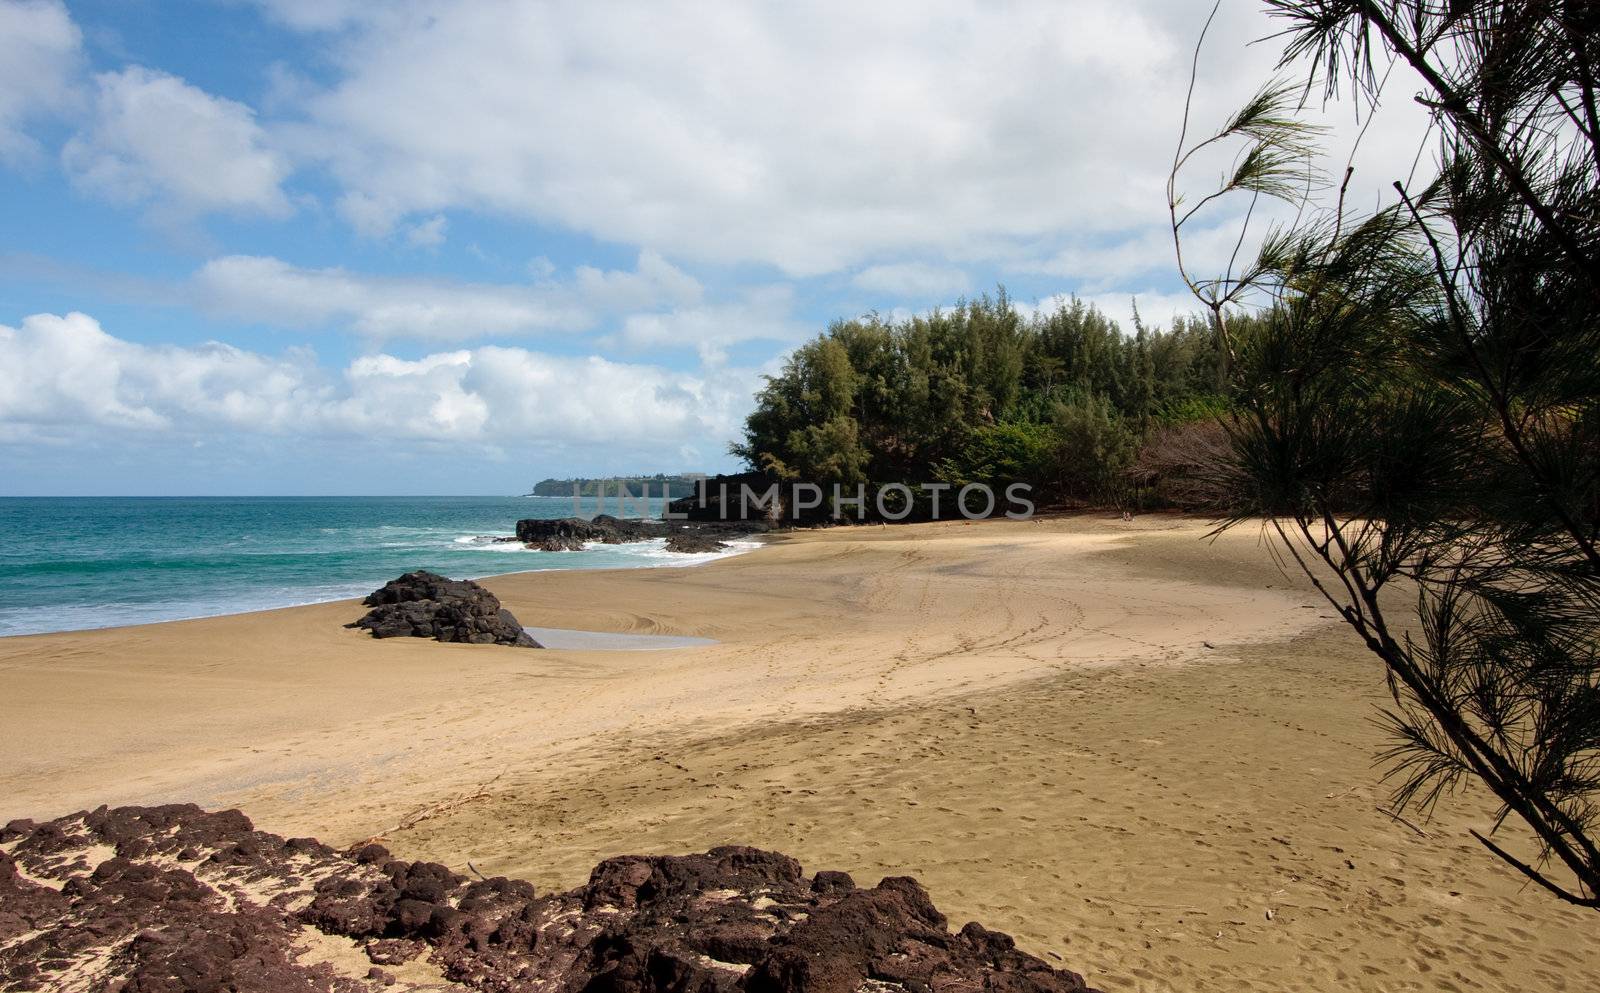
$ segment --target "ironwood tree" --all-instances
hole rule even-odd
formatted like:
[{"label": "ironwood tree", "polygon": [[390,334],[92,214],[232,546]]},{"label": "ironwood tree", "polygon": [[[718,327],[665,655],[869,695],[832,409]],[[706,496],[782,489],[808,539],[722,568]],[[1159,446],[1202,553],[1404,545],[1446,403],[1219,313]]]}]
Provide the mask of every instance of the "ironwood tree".
[{"label": "ironwood tree", "polygon": [[[1271,231],[1251,261],[1216,277],[1183,276],[1209,310],[1227,368],[1229,456],[1221,467],[1234,502],[1224,527],[1266,516],[1295,560],[1386,668],[1394,705],[1386,712],[1395,803],[1429,809],[1442,794],[1470,782],[1486,787],[1499,802],[1498,816],[1475,836],[1496,856],[1563,901],[1600,909],[1600,338],[1600,91],[1600,3],[1566,0],[1267,0],[1283,29],[1281,75],[1213,134],[1181,137],[1169,197],[1178,252],[1193,212],[1228,197],[1287,199],[1300,210],[1294,223]],[[1370,116],[1398,89],[1409,89],[1430,114],[1422,178],[1396,177],[1386,205],[1360,214],[1345,206],[1350,170],[1321,186],[1308,166],[1319,136],[1296,117],[1308,99],[1351,98]],[[1188,201],[1179,193],[1194,148],[1237,147],[1236,167],[1218,187]],[[1247,337],[1229,333],[1238,312],[1259,318]]]}]

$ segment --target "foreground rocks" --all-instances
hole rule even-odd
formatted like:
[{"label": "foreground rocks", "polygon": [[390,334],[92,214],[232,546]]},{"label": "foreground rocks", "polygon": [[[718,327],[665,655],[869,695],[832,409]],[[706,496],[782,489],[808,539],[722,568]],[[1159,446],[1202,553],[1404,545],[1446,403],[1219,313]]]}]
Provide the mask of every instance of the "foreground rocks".
[{"label": "foreground rocks", "polygon": [[497,877],[469,879],[435,863],[397,861],[376,843],[341,853],[310,839],[286,839],[256,830],[240,812],[207,813],[192,805],[99,809],[43,823],[16,820],[0,831],[0,989],[20,991],[78,989],[127,993],[463,990],[586,993],[935,993],[988,990],[1004,993],[1077,993],[1086,989],[1081,978],[1016,950],[1010,937],[970,923],[954,934],[914,879],[893,877],[864,890],[843,873],[823,872],[807,880],[797,862],[781,854],[734,846],[683,857],[620,857],[598,864],[585,887],[540,897],[529,883]]},{"label": "foreground rocks", "polygon": [[548,551],[578,551],[588,543],[616,544],[665,538],[667,551],[691,553],[718,550],[726,547],[724,538],[746,536],[768,530],[765,523],[742,521],[672,521],[656,518],[619,518],[609,515],[599,515],[589,520],[579,518],[518,520],[516,527],[516,540],[523,542],[529,549]]},{"label": "foreground rocks", "polygon": [[511,612],[502,607],[497,597],[476,582],[450,579],[432,572],[420,570],[405,574],[366,597],[363,602],[374,609],[346,627],[367,629],[377,638],[408,636],[430,638],[442,641],[540,648]]}]

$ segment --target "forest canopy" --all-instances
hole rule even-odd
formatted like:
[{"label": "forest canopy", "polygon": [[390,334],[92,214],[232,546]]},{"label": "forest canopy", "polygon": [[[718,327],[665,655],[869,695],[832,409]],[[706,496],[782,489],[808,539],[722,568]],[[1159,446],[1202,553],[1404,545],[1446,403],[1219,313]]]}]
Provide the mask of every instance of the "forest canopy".
[{"label": "forest canopy", "polygon": [[1178,317],[1168,329],[1150,328],[1135,314],[1131,334],[1092,305],[1073,298],[1051,309],[1019,309],[1002,289],[948,308],[893,321],[876,314],[836,322],[792,354],[779,374],[768,378],[746,423],[745,440],[732,448],[752,469],[817,484],[984,483],[997,487],[1025,481],[1044,499],[1125,505],[1171,498],[1147,485],[1160,475],[1151,461],[1204,444],[1217,429],[1216,415],[1227,409],[1215,339],[1206,317]]}]

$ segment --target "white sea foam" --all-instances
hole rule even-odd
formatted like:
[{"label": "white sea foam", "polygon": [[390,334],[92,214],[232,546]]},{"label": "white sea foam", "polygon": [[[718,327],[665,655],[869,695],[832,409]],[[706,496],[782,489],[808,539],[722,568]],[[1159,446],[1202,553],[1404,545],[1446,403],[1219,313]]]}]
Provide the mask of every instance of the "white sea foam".
[{"label": "white sea foam", "polygon": [[681,567],[702,564],[746,553],[760,547],[762,543],[757,540],[736,540],[727,542],[728,548],[706,553],[683,553],[666,551],[666,539],[661,538],[622,543],[585,542],[580,550],[562,550],[554,552],[527,548],[522,543],[501,541],[492,536],[476,535],[460,535],[451,541],[457,550],[503,554],[525,554],[538,557],[556,555],[589,555],[597,568],[620,567]]},{"label": "white sea foam", "polygon": [[635,554],[642,558],[650,560],[655,567],[680,567],[698,565],[743,554],[760,547],[762,543],[754,540],[729,541],[726,548],[710,552],[698,553],[684,553],[667,551],[665,539],[655,539],[648,542],[638,543],[639,549]]}]

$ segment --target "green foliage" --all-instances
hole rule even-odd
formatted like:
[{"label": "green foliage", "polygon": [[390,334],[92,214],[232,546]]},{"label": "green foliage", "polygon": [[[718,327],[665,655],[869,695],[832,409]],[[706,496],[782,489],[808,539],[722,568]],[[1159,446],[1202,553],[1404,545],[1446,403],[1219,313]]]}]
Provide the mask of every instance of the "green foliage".
[{"label": "green foliage", "polygon": [[1203,318],[1180,318],[1167,330],[1137,326],[1129,336],[1095,307],[1074,299],[1046,312],[1024,317],[1002,291],[894,323],[875,315],[836,323],[794,352],[779,375],[769,377],[746,424],[745,441],[732,449],[753,468],[817,483],[1028,482],[1045,497],[1114,500],[1138,439],[1152,424],[1211,414],[1221,405],[1215,394],[1219,359]]},{"label": "green foliage", "polygon": [[[1309,60],[1306,85],[1349,86],[1372,114],[1390,71],[1409,75],[1437,133],[1437,174],[1419,184],[1395,183],[1396,201],[1368,215],[1306,202],[1298,224],[1269,236],[1245,276],[1189,283],[1203,302],[1217,300],[1216,287],[1263,303],[1253,325],[1235,337],[1238,359],[1228,396],[1234,521],[1268,517],[1306,573],[1387,669],[1394,704],[1386,715],[1395,803],[1429,809],[1441,794],[1475,782],[1499,800],[1502,809],[1478,841],[1528,879],[1566,902],[1600,910],[1600,211],[1600,8],[1591,3],[1268,0],[1285,25],[1285,66]],[[1237,130],[1257,145],[1280,146],[1279,163],[1304,153],[1300,135],[1269,114],[1265,128]],[[1301,200],[1274,179],[1270,156],[1254,191]]]},{"label": "green foliage", "polygon": [[668,495],[674,499],[695,494],[699,485],[698,479],[675,475],[657,474],[648,476],[632,476],[626,477],[543,479],[534,486],[531,495],[569,497],[576,491],[579,496],[592,497],[602,494],[613,496],[623,493],[635,497],[647,494],[654,497]]},{"label": "green foliage", "polygon": [[850,483],[862,481],[868,454],[861,445],[856,420],[842,414],[821,423],[809,425],[791,432],[788,441],[791,462],[785,463],[772,459],[771,466],[780,477],[811,481],[822,480]]},{"label": "green foliage", "polygon": [[1128,419],[1117,412],[1105,396],[1086,395],[1055,405],[1053,422],[1060,441],[1060,465],[1058,484],[1062,494],[1105,502],[1115,502],[1123,488],[1123,473],[1131,463],[1137,450],[1138,438]]},{"label": "green foliage", "polygon": [[985,483],[999,491],[1013,482],[1037,483],[1054,478],[1058,468],[1062,436],[1053,424],[1036,422],[1007,422],[980,426],[971,432],[967,442],[957,455],[942,461],[934,470],[935,479],[960,486],[970,483]]},{"label": "green foliage", "polygon": [[1230,414],[1234,407],[1227,398],[1216,394],[1198,394],[1188,396],[1160,405],[1154,416],[1159,423],[1168,425],[1189,423],[1197,421],[1214,421]]}]

